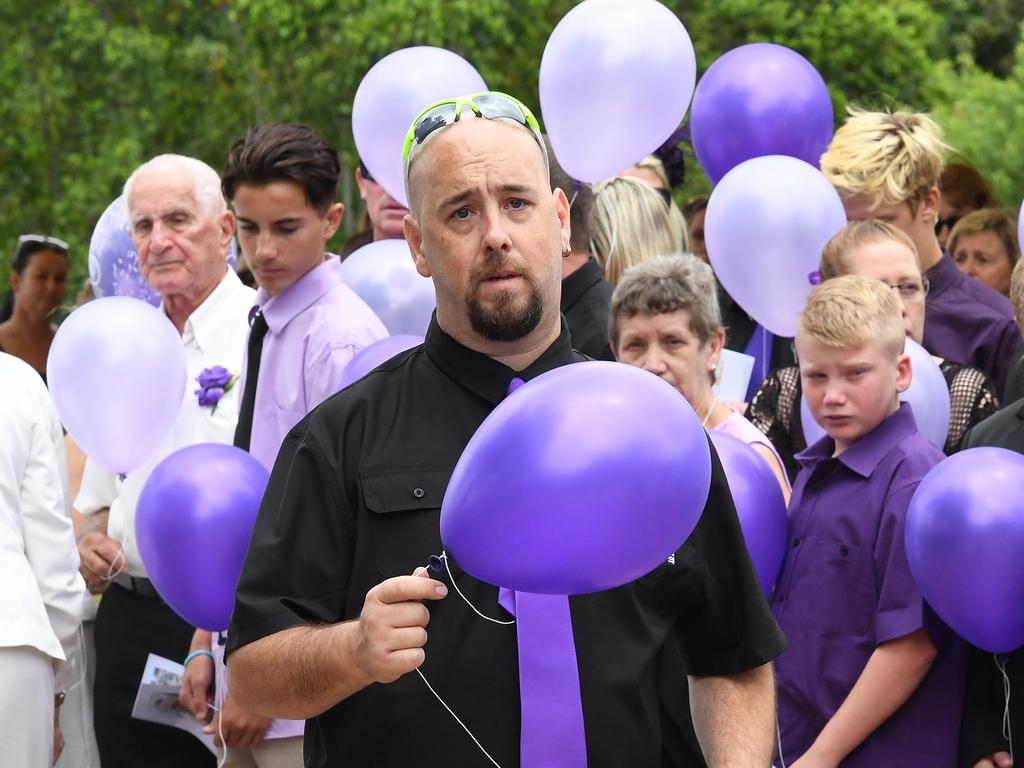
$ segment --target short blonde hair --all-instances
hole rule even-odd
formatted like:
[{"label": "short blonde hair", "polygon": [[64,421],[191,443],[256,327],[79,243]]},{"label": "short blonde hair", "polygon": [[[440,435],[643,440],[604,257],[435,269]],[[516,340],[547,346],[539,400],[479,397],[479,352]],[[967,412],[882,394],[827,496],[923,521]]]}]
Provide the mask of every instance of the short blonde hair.
[{"label": "short blonde hair", "polygon": [[656,175],[661,182],[663,187],[667,189],[670,188],[669,180],[663,162],[654,154],[646,156],[634,164],[634,167],[650,171]]},{"label": "short blonde hair", "polygon": [[1017,265],[1021,255],[1018,239],[1016,212],[1002,208],[988,208],[973,211],[963,216],[952,229],[947,240],[947,249],[950,254],[954,254],[958,240],[964,235],[975,234],[988,231],[996,235],[1004,246],[1011,266]]},{"label": "short blonde hair", "polygon": [[633,177],[613,177],[594,186],[595,197],[591,225],[592,251],[602,265],[607,279],[614,285],[626,269],[654,257],[680,251],[682,244],[674,234],[668,207],[659,193],[647,183]]},{"label": "short blonde hair", "polygon": [[850,253],[861,247],[879,242],[892,241],[904,246],[913,253],[919,272],[921,268],[919,255],[915,245],[908,235],[901,230],[886,222],[873,219],[854,221],[849,223],[826,243],[823,249],[819,267],[821,280],[829,280],[852,272],[848,259]]},{"label": "short blonde hair", "polygon": [[908,202],[915,214],[918,204],[931,188],[938,185],[943,169],[943,153],[948,147],[942,140],[942,128],[925,113],[893,112],[870,112],[850,108],[848,121],[836,132],[830,145],[820,159],[821,171],[843,196],[864,195],[873,201],[872,206]]},{"label": "short blonde hair", "polygon": [[895,357],[904,350],[905,328],[898,299],[890,288],[878,280],[856,275],[845,275],[820,284],[813,289],[798,322],[797,339],[811,338],[829,347],[840,349],[855,349],[870,343],[878,343]]}]

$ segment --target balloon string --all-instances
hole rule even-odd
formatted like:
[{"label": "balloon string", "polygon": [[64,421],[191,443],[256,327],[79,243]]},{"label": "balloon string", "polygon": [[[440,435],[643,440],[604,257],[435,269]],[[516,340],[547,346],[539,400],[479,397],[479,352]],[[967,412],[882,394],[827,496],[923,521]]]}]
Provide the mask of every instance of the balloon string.
[{"label": "balloon string", "polygon": [[117,554],[110,565],[106,574],[100,578],[104,581],[110,581],[120,574],[122,569],[118,564],[119,562],[123,565],[126,565],[125,557],[123,552],[123,548],[119,547]]},{"label": "balloon string", "polygon": [[1004,694],[1003,737],[1008,741],[1011,763],[1013,760],[1013,745],[1012,732],[1010,718],[1010,681],[1006,671],[1006,662],[1005,657],[1001,659],[998,654],[994,654],[994,660],[1002,675],[1003,680]]},{"label": "balloon string", "polygon": [[484,614],[476,608],[462,592],[454,578],[450,569],[448,559],[445,551],[442,551],[440,558],[443,561],[451,583],[457,593],[462,599],[477,615],[486,620],[499,625],[511,625],[516,624],[514,620],[505,621],[492,618]]},{"label": "balloon string", "polygon": [[777,746],[780,768],[787,768],[782,752],[781,737],[781,728],[777,715],[776,718],[776,726]]},{"label": "balloon string", "polygon": [[433,688],[420,669],[417,667],[416,672],[433,695],[452,716],[472,740],[488,760],[497,768],[502,768],[494,759],[486,750],[475,736],[460,718],[454,712]]}]

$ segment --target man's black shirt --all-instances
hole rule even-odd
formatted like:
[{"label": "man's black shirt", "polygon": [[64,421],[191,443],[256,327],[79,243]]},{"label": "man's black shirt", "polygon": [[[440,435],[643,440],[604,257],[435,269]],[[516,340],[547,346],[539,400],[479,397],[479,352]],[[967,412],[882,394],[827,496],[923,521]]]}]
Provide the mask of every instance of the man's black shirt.
[{"label": "man's black shirt", "polygon": [[[442,332],[434,320],[423,345],[398,356],[316,408],[286,438],[267,489],[241,575],[229,635],[228,652],[260,638],[297,625],[332,623],[358,618],[367,591],[388,577],[410,574],[440,550],[439,509],[452,469],[477,427],[505,395],[513,375],[527,381],[553,368],[584,359],[571,348],[567,328],[533,365],[518,373],[485,355],[467,349]],[[570,598],[590,766],[693,765],[662,734],[663,704],[684,687],[683,669],[695,675],[729,675],[766,663],[782,652],[784,642],[756,582],[719,461],[714,452],[710,498],[695,531],[674,558],[637,582],[614,590]],[[490,764],[414,673],[391,684],[374,684],[306,723],[306,765],[410,766],[435,757],[457,767]],[[501,626],[479,619],[452,589],[444,600],[427,602],[431,615],[423,674],[491,754],[505,768],[519,765],[520,710],[515,626]],[[470,601],[488,617],[509,618],[497,602],[497,590],[453,568],[455,580]],[[661,671],[675,668],[679,687]]]},{"label": "man's black shirt", "polygon": [[601,266],[592,258],[562,280],[560,309],[568,324],[572,347],[591,358],[599,360],[614,360],[609,343],[609,311],[614,287],[604,279]]}]

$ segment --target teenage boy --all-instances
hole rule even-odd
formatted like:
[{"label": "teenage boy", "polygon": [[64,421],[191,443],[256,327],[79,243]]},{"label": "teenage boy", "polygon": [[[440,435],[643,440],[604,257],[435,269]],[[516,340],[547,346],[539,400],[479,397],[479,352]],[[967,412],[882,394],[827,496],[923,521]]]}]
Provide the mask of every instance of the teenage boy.
[{"label": "teenage boy", "polygon": [[773,611],[790,647],[776,662],[781,752],[788,768],[853,767],[954,768],[964,684],[964,646],[931,615],[910,574],[904,543],[904,523],[910,499],[922,478],[944,455],[918,432],[910,406],[897,398],[911,384],[911,364],[904,350],[905,330],[897,297],[883,282],[859,276],[833,278],[814,289],[799,322],[796,343],[804,394],[811,413],[828,435],[796,457],[801,466],[792,494],[787,552],[773,599]]},{"label": "teenage boy", "polygon": [[[235,208],[240,246],[259,286],[253,311],[244,373],[237,384],[243,398],[234,442],[271,470],[285,435],[300,419],[335,391],[343,368],[356,353],[388,334],[370,308],[342,282],[340,262],[324,250],[341,223],[344,208],[336,199],[339,164],[337,153],[312,129],[296,124],[270,124],[252,128],[232,146],[222,178],[222,192]],[[208,691],[217,671],[219,723],[206,728],[229,746],[228,764],[273,768],[302,765],[302,721],[271,720],[241,712],[225,687],[222,643],[213,644],[210,632],[195,632],[182,687],[182,703],[202,720],[208,719]]]},{"label": "teenage boy", "polygon": [[940,203],[939,181],[942,171],[944,149],[940,127],[925,114],[852,111],[846,123],[838,130],[821,160],[821,170],[840,194],[849,220],[880,219],[903,230],[915,243],[930,289],[927,295],[923,345],[934,354],[953,361],[980,368],[992,376],[1001,394],[1021,336],[1013,320],[1012,306],[1005,296],[960,272],[949,255],[940,248],[935,231]]}]

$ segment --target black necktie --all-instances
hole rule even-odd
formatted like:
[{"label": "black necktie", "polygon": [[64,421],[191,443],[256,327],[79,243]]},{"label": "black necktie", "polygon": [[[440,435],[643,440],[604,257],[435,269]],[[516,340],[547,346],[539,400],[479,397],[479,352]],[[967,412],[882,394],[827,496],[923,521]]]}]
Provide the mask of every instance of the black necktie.
[{"label": "black necktie", "polygon": [[262,351],[263,341],[268,329],[267,323],[261,311],[257,311],[253,318],[248,343],[248,355],[244,391],[233,442],[236,447],[249,451],[253,422],[256,390]]}]

